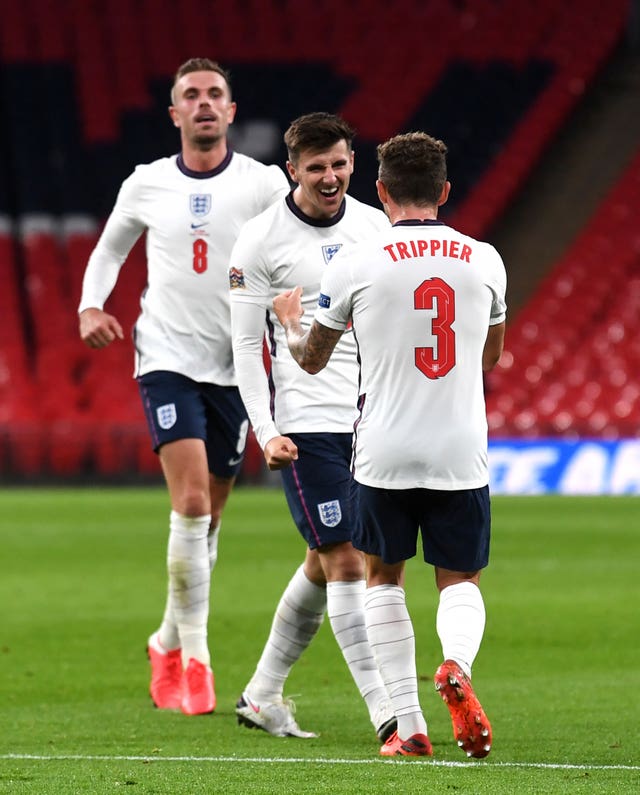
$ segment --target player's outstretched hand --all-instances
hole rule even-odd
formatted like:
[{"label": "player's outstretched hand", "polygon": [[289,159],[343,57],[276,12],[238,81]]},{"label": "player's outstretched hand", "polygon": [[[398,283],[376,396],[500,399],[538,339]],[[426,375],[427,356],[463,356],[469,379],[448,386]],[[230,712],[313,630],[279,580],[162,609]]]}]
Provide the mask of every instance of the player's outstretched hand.
[{"label": "player's outstretched hand", "polygon": [[123,340],[124,336],[121,325],[115,317],[97,308],[88,308],[79,314],[79,331],[81,339],[88,347],[97,349],[105,347],[111,343],[115,338]]},{"label": "player's outstretched hand", "polygon": [[285,329],[290,322],[297,322],[303,314],[303,310],[301,300],[302,292],[302,288],[298,286],[292,290],[286,291],[276,296],[273,301],[273,307],[279,321]]},{"label": "player's outstretched hand", "polygon": [[298,459],[298,449],[291,439],[285,436],[276,436],[268,441],[264,449],[264,456],[269,469],[273,471],[278,470],[290,465],[291,462]]}]

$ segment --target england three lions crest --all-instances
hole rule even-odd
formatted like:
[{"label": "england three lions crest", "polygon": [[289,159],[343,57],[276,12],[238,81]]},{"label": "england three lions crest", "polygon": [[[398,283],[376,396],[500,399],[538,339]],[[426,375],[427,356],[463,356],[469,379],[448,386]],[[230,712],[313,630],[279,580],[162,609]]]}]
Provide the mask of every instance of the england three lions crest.
[{"label": "england three lions crest", "polygon": [[211,194],[190,194],[190,210],[192,214],[197,217],[202,217],[207,215],[211,209]]},{"label": "england three lions crest", "polygon": [[326,264],[328,264],[330,261],[340,249],[343,245],[341,243],[337,244],[326,245],[322,246],[322,250],[324,258]]},{"label": "england three lions crest", "polygon": [[338,525],[342,518],[341,506],[339,500],[334,500],[332,501],[318,504],[318,509],[321,521],[326,527],[334,527]]},{"label": "england three lions crest", "polygon": [[177,419],[177,413],[175,403],[170,403],[158,407],[156,411],[158,424],[163,430],[167,430],[173,427]]}]

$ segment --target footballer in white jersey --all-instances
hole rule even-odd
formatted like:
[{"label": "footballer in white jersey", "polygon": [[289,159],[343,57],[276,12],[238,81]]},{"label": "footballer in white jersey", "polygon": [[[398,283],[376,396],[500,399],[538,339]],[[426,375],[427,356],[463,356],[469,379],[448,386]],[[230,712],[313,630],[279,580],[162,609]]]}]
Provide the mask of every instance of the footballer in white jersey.
[{"label": "footballer in white jersey", "polygon": [[103,308],[115,285],[122,265],[137,239],[146,233],[147,273],[148,285],[141,298],[141,313],[135,326],[136,376],[154,450],[158,453],[171,504],[167,550],[167,594],[160,624],[146,642],[151,672],[149,695],[158,709],[179,709],[186,715],[210,714],[217,707],[207,634],[211,573],[216,563],[223,511],[242,464],[249,423],[235,380],[232,355],[228,290],[228,258],[241,226],[290,190],[283,171],[231,151],[226,138],[236,112],[228,71],[209,58],[190,58],[178,67],[171,89],[169,117],[180,134],[180,154],[140,166],[122,185],[114,208],[86,268],[79,312],[79,336],[91,349],[101,349],[125,338],[119,319]]},{"label": "footballer in white jersey", "polygon": [[487,463],[487,438],[482,373],[497,365],[504,344],[506,275],[502,259],[492,246],[464,235],[438,221],[438,210],[449,197],[445,143],[421,131],[398,135],[379,145],[377,194],[394,227],[339,253],[324,273],[316,316],[308,330],[301,327],[301,287],[286,290],[274,299],[274,312],[283,326],[292,357],[307,373],[321,373],[347,325],[351,322],[360,364],[360,417],[356,424],[353,462],[357,504],[352,545],[364,553],[366,564],[364,615],[368,639],[398,720],[396,730],[379,749],[382,756],[430,756],[433,752],[426,718],[420,707],[413,626],[404,595],[405,561],[415,556],[420,535],[425,561],[433,566],[439,597],[436,626],[444,657],[434,676],[434,685],[449,710],[456,744],[470,757],[483,758],[492,750],[492,727],[471,685],[472,667],[484,634],[485,610],[479,583],[482,569],[488,565],[491,521]]},{"label": "footballer in white jersey", "polygon": [[[273,437],[280,434],[319,432],[326,433],[351,433],[356,416],[358,370],[355,343],[350,328],[346,328],[327,367],[318,375],[310,375],[300,368],[290,354],[284,332],[272,309],[273,296],[297,284],[303,285],[304,325],[310,325],[318,302],[320,281],[328,265],[344,245],[367,239],[390,226],[384,213],[347,195],[339,212],[330,219],[311,218],[301,211],[290,195],[245,224],[233,249],[230,266],[231,307],[233,322],[233,343],[239,387],[257,438],[262,447]],[[268,346],[271,357],[270,395],[265,394],[267,383],[261,358],[256,359],[256,348],[252,341],[264,335],[266,318]],[[252,304],[253,312],[242,311],[241,305]]]},{"label": "footballer in white jersey", "polygon": [[287,179],[279,167],[266,165],[229,149],[221,165],[210,171],[190,171],[179,155],[160,159],[150,164],[138,166],[122,185],[116,203],[87,266],[79,311],[89,307],[103,307],[116,282],[119,270],[136,241],[145,231],[148,268],[148,285],[141,299],[141,313],[135,325],[136,377],[155,371],[168,371],[181,374],[195,381],[230,386],[236,384],[231,347],[228,280],[229,253],[238,233],[245,221],[261,212],[289,190]]},{"label": "footballer in white jersey", "polygon": [[[322,275],[344,246],[367,238],[390,225],[385,214],[346,195],[354,165],[353,130],[343,118],[318,111],[295,119],[283,136],[288,152],[287,171],[295,186],[290,195],[244,225],[232,252],[229,274],[233,349],[240,393],[270,469],[279,469],[292,520],[308,545],[303,563],[288,583],[274,614],[271,630],[256,669],[238,701],[236,711],[240,723],[282,735],[290,733],[290,719],[283,723],[267,721],[268,710],[257,711],[254,705],[271,701],[281,713],[283,687],[290,670],[317,632],[325,610],[338,645],[366,707],[378,739],[382,742],[395,731],[397,720],[367,639],[363,610],[364,558],[353,546],[355,484],[350,469],[357,394],[357,362],[352,333],[347,329],[337,342],[336,355],[320,378],[303,373],[289,352],[285,334],[272,309],[273,296],[298,284],[304,285],[303,323],[311,324]],[[269,346],[271,369],[267,380],[263,359],[265,335]]]},{"label": "footballer in white jersey", "polygon": [[505,321],[506,274],[501,257],[491,245],[470,238],[436,220],[397,222],[392,228],[361,244],[352,252],[346,251],[325,271],[316,318],[323,326],[340,331],[351,322],[360,357],[360,416],[356,425],[354,472],[357,481],[368,486],[393,489],[423,488],[445,490],[473,489],[487,485],[487,426],[483,391],[482,354],[485,338],[478,330]]}]

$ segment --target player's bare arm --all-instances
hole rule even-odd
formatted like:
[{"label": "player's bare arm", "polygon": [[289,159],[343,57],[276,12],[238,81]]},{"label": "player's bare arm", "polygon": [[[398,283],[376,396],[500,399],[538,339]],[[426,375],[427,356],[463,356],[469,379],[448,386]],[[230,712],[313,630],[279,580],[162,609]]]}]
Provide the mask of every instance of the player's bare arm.
[{"label": "player's bare arm", "polygon": [[81,339],[88,347],[98,349],[103,348],[110,344],[115,339],[124,339],[122,327],[116,318],[100,309],[96,308],[87,308],[80,313],[79,318],[79,331]]},{"label": "player's bare arm", "polygon": [[328,328],[314,320],[309,330],[304,332],[299,321],[303,313],[301,301],[302,289],[297,286],[294,290],[283,293],[275,297],[273,304],[275,312],[286,333],[288,346],[293,357],[302,369],[311,374],[316,374],[325,367],[338,341],[342,335],[341,331]]},{"label": "player's bare arm", "polygon": [[496,365],[500,358],[503,348],[505,334],[506,322],[501,323],[489,327],[489,328],[483,351],[482,366],[484,371],[489,371]]}]

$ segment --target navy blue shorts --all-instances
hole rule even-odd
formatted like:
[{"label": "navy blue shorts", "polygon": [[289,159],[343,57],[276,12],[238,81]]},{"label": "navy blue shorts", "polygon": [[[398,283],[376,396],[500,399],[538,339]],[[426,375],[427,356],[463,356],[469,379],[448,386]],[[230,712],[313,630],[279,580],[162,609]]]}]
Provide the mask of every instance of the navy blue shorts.
[{"label": "navy blue shorts", "polygon": [[351,475],[352,433],[292,433],[287,435],[298,446],[299,458],[281,472],[287,502],[294,522],[311,549],[352,540],[353,522],[353,505],[355,484]]},{"label": "navy blue shorts", "polygon": [[395,490],[375,488],[357,484],[357,516],[353,542],[355,547],[367,553],[381,557],[385,563],[392,564],[414,557],[417,551],[417,534],[421,530],[424,559],[429,564],[454,571],[473,572],[488,566],[491,518],[488,486],[476,489],[451,491],[422,489]]},{"label": "navy blue shorts", "polygon": [[183,375],[167,371],[155,371],[138,377],[138,384],[152,440],[153,449],[157,452],[162,445],[168,442],[190,438],[202,439],[205,443],[210,472],[221,478],[232,478],[239,472],[243,459],[249,425],[248,418],[237,387],[229,387],[197,382]]}]

